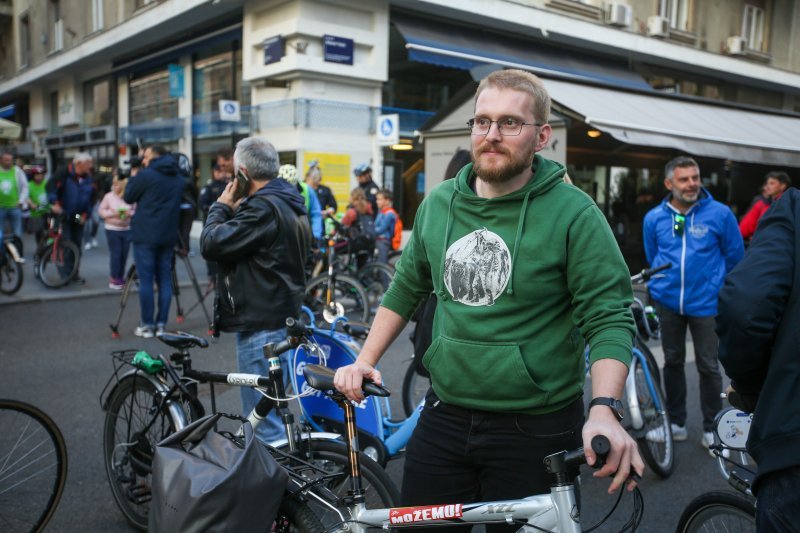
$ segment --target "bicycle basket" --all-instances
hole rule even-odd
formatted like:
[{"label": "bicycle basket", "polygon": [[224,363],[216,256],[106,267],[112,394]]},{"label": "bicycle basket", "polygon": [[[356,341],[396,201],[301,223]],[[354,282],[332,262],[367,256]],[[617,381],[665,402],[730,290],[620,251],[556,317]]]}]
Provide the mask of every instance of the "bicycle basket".
[{"label": "bicycle basket", "polygon": [[[154,456],[152,474],[152,498],[149,515],[149,532],[188,532],[269,530],[276,516],[288,482],[288,474],[255,438],[251,425],[232,416],[219,413],[199,419],[157,444]],[[243,437],[217,431],[215,427],[222,417],[227,421],[237,421],[243,430]]]}]

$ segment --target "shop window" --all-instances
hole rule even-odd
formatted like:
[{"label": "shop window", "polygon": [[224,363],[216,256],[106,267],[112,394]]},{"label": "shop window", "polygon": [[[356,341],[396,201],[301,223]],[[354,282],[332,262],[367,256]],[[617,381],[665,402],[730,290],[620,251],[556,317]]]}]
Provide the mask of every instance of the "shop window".
[{"label": "shop window", "polygon": [[659,15],[669,20],[670,27],[678,30],[687,32],[692,31],[690,27],[691,0],[659,0]]},{"label": "shop window", "polygon": [[178,118],[178,99],[169,95],[169,72],[166,69],[130,80],[129,93],[130,124],[137,124],[159,120],[166,120]]},{"label": "shop window", "polygon": [[749,3],[744,6],[742,33],[742,37],[746,40],[748,49],[759,51],[763,51],[765,27],[765,10],[761,7]]},{"label": "shop window", "polygon": [[84,125],[87,127],[94,127],[104,125],[109,125],[113,123],[113,113],[111,81],[108,79],[88,81],[84,85]]}]

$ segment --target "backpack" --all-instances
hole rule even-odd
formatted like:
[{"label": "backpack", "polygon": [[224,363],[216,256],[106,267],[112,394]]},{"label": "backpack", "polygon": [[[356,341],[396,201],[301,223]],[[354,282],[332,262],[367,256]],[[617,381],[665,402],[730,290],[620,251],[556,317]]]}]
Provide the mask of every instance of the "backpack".
[{"label": "backpack", "polygon": [[393,213],[395,217],[395,222],[393,236],[391,242],[392,246],[392,250],[399,250],[401,246],[402,242],[403,223],[398,214],[393,208],[389,208],[389,211]]},{"label": "backpack", "polygon": [[359,214],[354,227],[357,231],[357,235],[366,239],[374,243],[377,235],[374,224],[374,218],[367,214]]}]

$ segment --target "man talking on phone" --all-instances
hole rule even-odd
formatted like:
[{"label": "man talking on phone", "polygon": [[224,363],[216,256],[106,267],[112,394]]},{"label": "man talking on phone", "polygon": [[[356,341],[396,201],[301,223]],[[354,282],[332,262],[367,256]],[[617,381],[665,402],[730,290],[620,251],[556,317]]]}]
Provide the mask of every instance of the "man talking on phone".
[{"label": "man talking on phone", "polygon": [[[217,292],[214,315],[215,331],[236,333],[236,347],[239,372],[267,375],[269,370],[262,349],[265,343],[282,341],[286,335],[284,328],[285,319],[290,316],[298,317],[302,303],[305,285],[304,264],[310,250],[311,232],[303,198],[290,183],[277,178],[279,166],[278,154],[272,144],[260,137],[249,137],[238,142],[233,157],[235,178],[226,187],[209,211],[200,240],[202,254],[205,259],[217,263]],[[273,411],[259,428],[256,436],[266,444],[284,436],[283,427]],[[255,391],[244,386],[241,390],[244,416],[248,415],[261,396]]]}]

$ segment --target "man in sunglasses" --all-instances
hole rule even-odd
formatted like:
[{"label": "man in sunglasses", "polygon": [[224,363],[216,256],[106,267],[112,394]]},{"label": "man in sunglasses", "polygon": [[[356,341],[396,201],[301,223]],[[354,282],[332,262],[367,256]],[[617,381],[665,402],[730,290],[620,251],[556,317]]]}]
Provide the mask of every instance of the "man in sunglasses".
[{"label": "man in sunglasses", "polygon": [[[474,116],[468,123],[474,163],[466,164],[455,177],[440,184],[424,199],[390,288],[386,292],[369,335],[355,363],[337,370],[334,384],[351,399],[360,401],[362,378],[381,379],[375,365],[418,307],[433,291],[437,298],[432,343],[422,359],[433,383],[414,433],[407,446],[402,493],[403,505],[424,505],[447,501],[503,500],[547,492],[550,482],[542,467],[543,456],[584,445],[590,464],[595,460],[589,443],[594,435],[605,434],[613,446],[608,465],[594,475],[614,476],[609,491],[636,485],[628,477],[644,468],[635,443],[619,423],[623,415],[619,401],[630,361],[633,326],[629,308],[632,297],[629,274],[606,219],[590,197],[565,181],[565,166],[536,154],[550,144],[550,99],[543,83],[533,74],[517,70],[497,70],[481,81],[476,94]],[[584,425],[584,338],[591,344],[592,398]],[[517,531],[518,525],[493,525],[486,531]]]},{"label": "man in sunglasses", "polygon": [[[673,265],[662,277],[653,278],[648,286],[661,320],[662,343],[665,359],[663,371],[667,408],[675,441],[687,441],[686,379],[685,375],[686,339],[687,325],[691,332],[697,369],[700,377],[700,399],[703,429],[701,444],[707,448],[713,441],[714,418],[721,407],[722,380],[718,365],[718,339],[715,332],[718,293],[726,276],[743,256],[744,250],[736,219],[728,207],[714,200],[701,183],[699,166],[693,158],[680,156],[668,162],[665,168],[665,185],[669,192],[661,204],[647,213],[644,220],[644,242],[647,259],[652,268],[669,263]],[[655,433],[647,438],[659,439]]]}]

